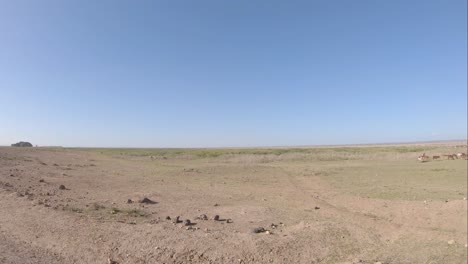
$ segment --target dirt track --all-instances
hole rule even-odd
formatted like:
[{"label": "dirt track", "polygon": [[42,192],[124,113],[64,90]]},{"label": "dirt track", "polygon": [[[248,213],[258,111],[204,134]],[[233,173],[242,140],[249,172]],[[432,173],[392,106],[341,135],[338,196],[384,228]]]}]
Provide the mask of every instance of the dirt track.
[{"label": "dirt track", "polygon": [[[342,163],[357,167],[358,161],[318,162],[295,160],[264,162],[209,158],[204,159],[176,158],[154,159],[150,157],[115,156],[80,150],[0,148],[0,263],[107,263],[109,258],[120,263],[354,263],[373,263],[379,261],[383,263],[466,263],[467,217],[466,190],[454,189],[458,198],[446,201],[432,200],[379,199],[345,193],[333,187],[324,177]],[[176,216],[195,222],[192,226],[171,223]],[[156,204],[143,204],[136,201],[144,197],[154,200]],[[271,233],[251,233],[254,227],[263,227]],[[196,215],[206,214],[210,220],[197,220]],[[438,164],[463,164],[463,159],[449,163],[442,162]],[[221,221],[212,220],[213,215],[220,215]],[[223,220],[232,219],[232,223]]]}]

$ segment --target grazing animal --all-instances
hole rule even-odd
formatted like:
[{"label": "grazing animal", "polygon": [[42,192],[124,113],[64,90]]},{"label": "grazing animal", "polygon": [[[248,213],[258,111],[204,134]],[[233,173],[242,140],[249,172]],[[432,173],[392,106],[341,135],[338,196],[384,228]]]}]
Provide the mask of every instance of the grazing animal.
[{"label": "grazing animal", "polygon": [[456,155],[458,159],[467,159],[467,154],[463,153],[457,153]]},{"label": "grazing animal", "polygon": [[451,160],[449,159],[453,160],[455,159],[454,156],[455,155],[443,155],[443,156],[447,157],[447,160]]},{"label": "grazing animal", "polygon": [[433,160],[440,159],[440,156],[436,155],[434,156],[432,156],[432,158]]},{"label": "grazing animal", "polygon": [[418,160],[422,162],[426,162],[429,161],[429,156],[426,156],[424,152],[423,155],[419,156],[418,159]]}]

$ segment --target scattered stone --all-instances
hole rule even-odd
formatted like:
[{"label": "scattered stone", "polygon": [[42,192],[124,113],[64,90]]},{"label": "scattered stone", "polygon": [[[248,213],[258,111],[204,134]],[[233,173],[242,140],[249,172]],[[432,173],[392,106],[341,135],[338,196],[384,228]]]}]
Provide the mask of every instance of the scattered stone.
[{"label": "scattered stone", "polygon": [[265,233],[266,234],[271,234],[270,231],[267,230]]},{"label": "scattered stone", "polygon": [[39,182],[43,183],[44,181],[45,183],[44,179],[40,179]]},{"label": "scattered stone", "polygon": [[108,264],[118,264],[118,262],[114,260],[113,260],[110,258],[108,258]]},{"label": "scattered stone", "polygon": [[216,221],[219,221],[220,218],[219,215],[215,215],[213,219]]},{"label": "scattered stone", "polygon": [[232,218],[231,220],[230,218],[225,221],[228,223],[233,223]]},{"label": "scattered stone", "polygon": [[254,228],[252,232],[255,233],[263,233],[267,231],[262,227],[256,227],[258,228]]},{"label": "scattered stone", "polygon": [[177,223],[175,224],[180,223],[183,221],[180,220],[180,216],[177,216],[175,220],[174,219],[173,223]]},{"label": "scattered stone", "polygon": [[202,214],[198,216],[197,215],[196,219],[201,220],[208,220],[208,218],[206,214]]},{"label": "scattered stone", "polygon": [[190,220],[188,219],[187,218],[184,222],[185,227],[186,226],[190,226],[192,224]]},{"label": "scattered stone", "polygon": [[313,209],[317,210],[321,208],[319,206],[314,206],[316,207]]},{"label": "scattered stone", "polygon": [[128,199],[127,202],[129,204],[133,203],[134,202],[130,199]]},{"label": "scattered stone", "polygon": [[451,245],[455,244],[455,241],[454,240],[450,240],[449,239],[448,244]]},{"label": "scattered stone", "polygon": [[278,225],[277,225],[273,223],[269,226],[273,229],[276,229]]},{"label": "scattered stone", "polygon": [[363,261],[361,259],[357,258],[356,257],[353,261],[353,263],[362,263]]},{"label": "scattered stone", "polygon": [[156,202],[149,199],[150,198],[145,197],[144,198],[139,200],[138,202],[140,203],[149,204],[156,204]]},{"label": "scattered stone", "polygon": [[60,185],[59,188],[61,190],[66,190],[66,187],[64,185]]},{"label": "scattered stone", "polygon": [[10,174],[9,176],[11,177],[15,177],[14,174]]},{"label": "scattered stone", "polygon": [[214,205],[215,207],[219,206],[219,204],[215,203]]},{"label": "scattered stone", "polygon": [[166,220],[171,220],[171,217],[170,216],[166,216]]}]

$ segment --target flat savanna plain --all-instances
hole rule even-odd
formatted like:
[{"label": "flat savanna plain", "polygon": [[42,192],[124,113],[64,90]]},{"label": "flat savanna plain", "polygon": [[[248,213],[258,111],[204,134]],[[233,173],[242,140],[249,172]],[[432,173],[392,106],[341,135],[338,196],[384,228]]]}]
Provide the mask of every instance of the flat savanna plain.
[{"label": "flat savanna plain", "polygon": [[[0,263],[108,263],[109,259],[118,263],[400,263],[467,263],[467,160],[439,160],[421,163],[416,158],[424,152],[428,155],[450,154],[467,151],[466,141],[427,144],[331,147],[247,149],[132,149],[0,148]],[[193,224],[173,223],[176,216],[183,220],[189,219]],[[269,232],[253,233],[255,227],[262,227]],[[138,203],[144,196],[155,203]],[[204,213],[209,220],[196,219]],[[211,219],[219,214],[219,222]]]}]

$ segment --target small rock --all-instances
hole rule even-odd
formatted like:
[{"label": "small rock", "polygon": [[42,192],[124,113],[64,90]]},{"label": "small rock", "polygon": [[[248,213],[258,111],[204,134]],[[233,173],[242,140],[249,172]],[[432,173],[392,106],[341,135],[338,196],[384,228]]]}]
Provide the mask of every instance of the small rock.
[{"label": "small rock", "polygon": [[254,233],[262,233],[266,231],[263,227],[258,227],[256,228],[255,228],[251,231]]},{"label": "small rock", "polygon": [[187,218],[184,222],[185,227],[186,226],[190,226],[191,225],[191,221],[188,219]]},{"label": "small rock", "polygon": [[353,261],[353,263],[362,263],[363,261],[361,259],[355,258]]},{"label": "small rock", "polygon": [[232,218],[231,220],[230,218],[225,221],[228,223],[233,223]]},{"label": "small rock", "polygon": [[464,248],[468,248],[468,244],[463,245],[466,247]]},{"label": "small rock", "polygon": [[219,221],[220,218],[219,215],[215,215],[213,219],[216,221]]},{"label": "small rock", "polygon": [[133,203],[134,202],[130,199],[128,199],[127,202],[129,204]]},{"label": "small rock", "polygon": [[44,179],[40,179],[39,182],[43,183],[44,181]]},{"label": "small rock", "polygon": [[317,210],[321,208],[319,206],[314,206],[316,207],[313,209]]},{"label": "small rock", "polygon": [[143,198],[138,201],[139,203],[150,204],[155,204],[156,202],[149,199],[150,198],[145,197]]},{"label": "small rock", "polygon": [[271,234],[270,231],[267,230],[265,233],[266,234]]},{"label": "small rock", "polygon": [[455,244],[455,241],[454,240],[450,240],[447,242],[450,246],[451,245]]},{"label": "small rock", "polygon": [[66,190],[66,187],[64,185],[60,185],[59,188],[61,190]]},{"label": "small rock", "polygon": [[208,218],[206,214],[202,214],[198,216],[197,215],[196,219],[201,220],[208,220]]},{"label": "small rock", "polygon": [[183,221],[180,220],[180,216],[177,216],[175,220],[174,219],[174,223],[177,223],[175,224],[180,223]]},{"label": "small rock", "polygon": [[118,262],[113,260],[110,258],[108,258],[108,264],[118,264]]},{"label": "small rock", "polygon": [[166,220],[171,220],[171,217],[170,216],[166,216]]},{"label": "small rock", "polygon": [[375,264],[382,264],[382,262],[378,261],[376,262],[373,263]]},{"label": "small rock", "polygon": [[219,204],[215,203],[214,205],[215,207],[219,206]]}]

